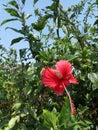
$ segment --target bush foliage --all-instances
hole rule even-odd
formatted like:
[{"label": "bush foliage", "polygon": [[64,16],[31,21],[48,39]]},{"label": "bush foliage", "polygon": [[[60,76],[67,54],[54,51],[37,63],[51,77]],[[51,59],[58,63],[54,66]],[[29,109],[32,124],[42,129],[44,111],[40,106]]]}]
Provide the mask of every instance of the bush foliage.
[{"label": "bush foliage", "polygon": [[[17,53],[14,49],[7,50],[0,44],[0,130],[98,130],[98,34],[98,16],[96,13],[98,5],[98,0],[94,1],[88,0],[81,0],[79,4],[72,6],[65,10],[59,0],[52,0],[50,5],[48,5],[43,9],[37,8],[37,3],[39,3],[39,0],[34,0],[32,4],[35,8],[34,9],[34,14],[26,14],[26,13],[23,7],[25,7],[27,0],[11,0],[4,6],[6,12],[10,14],[9,19],[5,19],[1,24],[2,26],[9,22],[13,23],[18,21],[21,25],[21,29],[10,27],[5,28],[10,29],[20,34],[20,36],[12,40],[11,45],[19,43],[24,44],[25,41],[28,42],[29,46],[28,48],[21,48],[19,51],[19,60]],[[69,90],[71,94],[77,109],[77,115],[75,116],[71,115],[69,103],[66,93],[62,96],[57,96],[54,92],[47,88],[43,86],[41,79],[41,73],[44,68],[48,66],[53,67],[56,62],[61,59],[65,59],[72,63],[74,67],[73,72],[79,83],[78,85],[74,85],[68,86],[68,90]],[[38,21],[27,24],[28,19],[32,19],[34,15],[38,17]],[[93,19],[93,23],[90,23],[90,19]]]}]

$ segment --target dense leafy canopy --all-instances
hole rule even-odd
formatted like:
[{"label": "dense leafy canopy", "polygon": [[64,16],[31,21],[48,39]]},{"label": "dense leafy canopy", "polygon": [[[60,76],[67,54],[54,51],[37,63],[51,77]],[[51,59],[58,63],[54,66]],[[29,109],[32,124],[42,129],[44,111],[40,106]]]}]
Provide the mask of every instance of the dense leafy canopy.
[{"label": "dense leafy canopy", "polygon": [[[19,60],[15,49],[6,50],[1,44],[0,46],[0,130],[98,130],[98,13],[97,15],[98,0],[81,0],[79,4],[72,6],[65,10],[59,0],[51,0],[51,4],[46,6],[44,9],[34,8],[33,18],[35,14],[38,18],[37,22],[32,22],[29,26],[27,23],[28,19],[32,19],[32,14],[26,14],[24,8],[27,1],[25,0],[11,0],[4,6],[6,12],[10,14],[9,19],[5,19],[1,24],[2,26],[7,23],[10,22],[10,23],[19,22],[21,26],[21,29],[10,27],[5,28],[10,29],[21,35],[12,40],[11,45],[19,43],[24,44],[25,40],[30,46],[26,48],[21,48],[19,51]],[[63,59],[69,61],[74,65],[73,71],[75,76],[79,83],[78,85],[73,84],[73,85],[68,86],[68,90],[71,94],[77,109],[77,116],[72,116],[70,112],[70,108],[68,98],[65,92],[63,96],[58,96],[49,89],[44,87],[41,80],[41,75],[44,68],[48,66],[53,67],[56,62]],[[34,0],[32,4],[36,7],[39,0]],[[89,22],[92,18],[93,22]]]}]

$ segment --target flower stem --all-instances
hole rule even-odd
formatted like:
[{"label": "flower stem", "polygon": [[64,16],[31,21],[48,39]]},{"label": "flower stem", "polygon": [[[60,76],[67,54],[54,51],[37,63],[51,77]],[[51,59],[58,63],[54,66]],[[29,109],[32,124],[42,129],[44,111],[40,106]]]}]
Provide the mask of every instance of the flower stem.
[{"label": "flower stem", "polygon": [[66,87],[64,85],[64,88],[68,96],[70,102],[71,110],[72,115],[76,115],[77,114],[75,106],[71,97]]}]

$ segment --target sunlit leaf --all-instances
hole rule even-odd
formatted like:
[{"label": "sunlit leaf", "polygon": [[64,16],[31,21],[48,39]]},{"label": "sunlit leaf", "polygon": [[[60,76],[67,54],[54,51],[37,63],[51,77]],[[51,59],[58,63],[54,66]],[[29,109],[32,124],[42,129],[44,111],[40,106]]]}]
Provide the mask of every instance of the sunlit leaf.
[{"label": "sunlit leaf", "polygon": [[44,109],[42,114],[42,118],[44,121],[44,125],[51,128],[56,128],[56,124],[58,119],[55,113],[51,111],[52,112],[49,111]]},{"label": "sunlit leaf", "polygon": [[71,117],[71,113],[70,106],[68,98],[66,98],[65,102],[60,113],[59,118],[59,123],[61,126],[65,125],[66,126],[69,121],[70,117]]},{"label": "sunlit leaf", "polygon": [[8,125],[10,129],[14,127],[17,122],[19,122],[20,118],[18,115],[16,116],[11,118],[11,120],[10,120]]},{"label": "sunlit leaf", "polygon": [[16,110],[20,108],[22,104],[21,102],[18,102],[14,104],[12,108],[12,109]]},{"label": "sunlit leaf", "polygon": [[94,73],[89,73],[88,76],[89,80],[97,87],[98,87],[98,74]]}]

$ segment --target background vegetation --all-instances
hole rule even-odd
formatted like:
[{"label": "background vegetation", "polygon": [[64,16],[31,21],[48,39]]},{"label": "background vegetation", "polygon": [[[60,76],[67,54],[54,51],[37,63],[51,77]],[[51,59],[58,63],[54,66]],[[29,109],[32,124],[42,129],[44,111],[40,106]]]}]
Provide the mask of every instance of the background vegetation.
[{"label": "background vegetation", "polygon": [[[34,8],[34,14],[26,14],[24,9],[26,0],[11,0],[4,6],[6,12],[10,15],[9,19],[2,20],[1,26],[9,22],[14,23],[15,20],[21,24],[21,29],[10,27],[5,28],[10,29],[21,35],[12,40],[11,45],[19,43],[21,40],[23,45],[25,41],[28,42],[29,46],[28,48],[21,48],[19,51],[19,60],[18,58],[16,50],[12,49],[8,50],[1,45],[0,46],[0,130],[98,130],[98,16],[97,12],[98,4],[98,0],[95,1],[91,0],[81,0],[79,4],[71,6],[66,10],[63,9],[63,6],[60,2],[60,0],[52,0],[53,3],[41,10],[38,7]],[[49,89],[44,87],[41,81],[41,70],[47,66],[52,67],[57,61],[63,59],[73,62],[73,72],[79,83],[78,85],[72,85],[68,87],[74,101],[75,105],[77,109],[77,116],[72,116],[70,112],[70,108],[68,99],[66,93],[62,96],[57,96]],[[35,16],[37,17],[37,22],[32,22],[29,26],[27,23],[28,20]],[[40,0],[35,0],[31,3],[35,6]],[[90,23],[91,18],[94,22]]]}]

